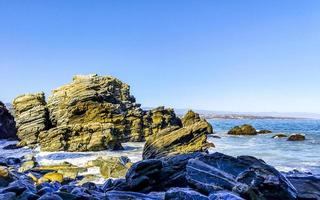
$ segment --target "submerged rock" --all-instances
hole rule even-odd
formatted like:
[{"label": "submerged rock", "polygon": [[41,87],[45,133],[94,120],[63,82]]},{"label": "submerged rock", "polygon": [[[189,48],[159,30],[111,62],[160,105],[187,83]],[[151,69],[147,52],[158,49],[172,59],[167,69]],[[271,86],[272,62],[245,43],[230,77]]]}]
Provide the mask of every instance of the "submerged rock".
[{"label": "submerged rock", "polygon": [[45,99],[44,93],[37,93],[35,94],[28,94],[22,95],[14,99],[13,104],[14,110],[16,117],[15,119],[17,123],[18,130],[17,134],[20,140],[20,146],[31,146],[37,143],[38,136],[40,132],[46,130],[50,125]]},{"label": "submerged rock", "polygon": [[272,131],[264,129],[262,130],[257,131],[258,134],[265,134],[272,133]]},{"label": "submerged rock", "polygon": [[293,134],[289,136],[287,140],[290,141],[301,141],[305,140],[305,135],[299,134]]},{"label": "submerged rock", "polygon": [[245,124],[241,126],[236,126],[229,131],[228,134],[233,135],[257,135],[257,133],[256,129],[252,126],[248,124]]},{"label": "submerged rock", "polygon": [[212,126],[204,119],[200,119],[199,116],[191,111],[190,111],[182,118],[183,126],[172,126],[150,136],[147,140],[143,150],[143,159],[161,158],[162,157],[195,152],[205,152],[208,148],[213,147],[213,144],[207,143],[207,135],[213,133]]},{"label": "submerged rock", "polygon": [[13,117],[8,110],[4,104],[0,101],[0,139],[15,139],[17,138],[16,134],[17,130],[16,129],[16,125],[15,121]]},{"label": "submerged rock", "polygon": [[275,139],[289,137],[285,134],[279,133],[281,134],[277,134],[271,137]]}]

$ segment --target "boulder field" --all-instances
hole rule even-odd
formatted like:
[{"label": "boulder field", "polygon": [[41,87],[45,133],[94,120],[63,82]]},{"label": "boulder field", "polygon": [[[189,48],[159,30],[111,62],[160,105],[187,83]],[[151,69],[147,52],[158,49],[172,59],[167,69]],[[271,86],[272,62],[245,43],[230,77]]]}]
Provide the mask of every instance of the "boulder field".
[{"label": "boulder field", "polygon": [[[130,93],[130,86],[111,76],[99,76],[94,74],[84,76],[78,75],[74,77],[72,82],[53,90],[47,101],[43,93],[29,94],[22,95],[13,100],[13,105],[16,117],[18,131],[17,134],[20,140],[19,146],[34,146],[38,143],[42,151],[98,151],[107,149],[116,150],[122,149],[121,143],[130,141],[135,142],[148,141],[148,147],[145,152],[155,157],[159,157],[167,155],[175,155],[177,152],[186,153],[197,151],[204,151],[210,146],[206,142],[207,134],[213,133],[211,125],[199,117],[196,113],[190,112],[181,120],[175,113],[173,109],[161,107],[150,110],[143,110]],[[159,148],[159,152],[154,152],[154,147]],[[160,142],[165,137],[165,144]],[[167,137],[170,135],[175,137]]]},{"label": "boulder field", "polygon": [[[21,200],[29,199],[50,200],[88,199],[97,200],[101,199],[110,200],[130,199],[135,200],[178,200],[182,199],[207,200],[241,200],[245,199],[252,200],[308,200],[320,198],[320,177],[295,171],[288,173],[281,173],[263,161],[254,157],[248,156],[233,157],[219,153],[209,153],[198,152],[153,159],[146,159],[133,164],[126,157],[114,158],[101,158],[88,162],[85,168],[65,163],[49,166],[39,166],[33,157],[15,158],[0,158],[0,199]],[[106,179],[103,184],[96,184],[90,181],[90,174],[79,174],[93,166],[99,166]]]}]

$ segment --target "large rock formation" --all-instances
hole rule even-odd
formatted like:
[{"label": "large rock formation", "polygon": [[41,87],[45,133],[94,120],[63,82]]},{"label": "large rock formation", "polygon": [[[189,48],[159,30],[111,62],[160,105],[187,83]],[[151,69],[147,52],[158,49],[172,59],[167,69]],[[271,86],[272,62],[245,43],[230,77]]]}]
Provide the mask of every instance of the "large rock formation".
[{"label": "large rock formation", "polygon": [[5,105],[0,101],[0,139],[6,139],[13,138],[13,139],[17,137],[16,134],[16,125],[13,117],[7,109]]},{"label": "large rock formation", "polygon": [[[121,149],[121,142],[134,141],[143,141],[150,136],[170,126],[181,126],[181,120],[177,117],[172,109],[166,109],[162,107],[147,111],[142,110],[130,93],[130,87],[116,78],[109,76],[88,75],[86,76],[74,76],[72,83],[63,86],[53,91],[46,104],[44,99],[44,95],[38,94],[21,96],[14,100],[14,106],[17,117],[19,131],[18,135],[24,145],[30,145],[39,142],[42,150],[47,151],[95,151],[107,149]],[[49,112],[49,119],[48,121],[47,109]],[[50,121],[50,127],[46,124]]]},{"label": "large rock formation", "polygon": [[188,153],[195,152],[199,152],[206,151],[210,146],[211,148],[213,144],[207,143],[207,134],[213,133],[212,127],[205,119],[201,119],[198,114],[197,114],[192,111],[188,111],[188,112],[182,119],[183,125],[179,126],[172,126],[152,135],[148,138],[144,147],[143,154],[143,159],[161,158],[162,157]]},{"label": "large rock formation", "polygon": [[24,146],[31,146],[37,143],[37,139],[40,132],[49,128],[50,124],[48,117],[48,112],[46,106],[45,98],[44,93],[38,93],[34,94],[30,94],[22,95],[13,100],[13,105],[16,117],[15,119],[17,124],[18,131],[17,134],[21,141],[19,145]]}]

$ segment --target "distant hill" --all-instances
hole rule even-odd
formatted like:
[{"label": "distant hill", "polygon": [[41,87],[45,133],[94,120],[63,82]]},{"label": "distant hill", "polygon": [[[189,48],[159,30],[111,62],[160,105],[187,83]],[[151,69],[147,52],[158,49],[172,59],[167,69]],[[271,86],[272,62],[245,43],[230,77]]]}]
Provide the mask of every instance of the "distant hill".
[{"label": "distant hill", "polygon": [[[203,117],[207,119],[320,119],[320,114],[315,113],[293,112],[288,112],[284,113],[278,112],[235,112],[221,111],[217,111],[203,110],[193,109],[194,111],[198,113]],[[180,116],[184,115],[189,109],[181,109],[177,108],[179,109],[174,109],[177,115]],[[14,111],[11,103],[5,103],[6,106],[9,111],[14,115]],[[152,109],[151,107],[144,107],[143,109],[147,110]]]},{"label": "distant hill", "polygon": [[[312,113],[292,112],[293,113],[269,112],[235,112],[221,111],[217,111],[203,110],[193,109],[194,111],[198,113],[203,117],[207,119],[260,119],[320,119],[320,114]],[[189,109],[174,109],[177,115],[180,116],[184,115]],[[150,108],[143,108],[146,109],[152,109]]]}]

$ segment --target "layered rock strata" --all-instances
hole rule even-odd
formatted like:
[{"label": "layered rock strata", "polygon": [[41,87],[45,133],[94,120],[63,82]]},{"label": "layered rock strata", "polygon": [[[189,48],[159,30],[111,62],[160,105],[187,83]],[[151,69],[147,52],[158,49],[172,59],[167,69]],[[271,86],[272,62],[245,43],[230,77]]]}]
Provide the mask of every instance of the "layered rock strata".
[{"label": "layered rock strata", "polygon": [[34,94],[28,94],[22,95],[14,99],[13,103],[14,111],[16,116],[15,118],[17,125],[18,130],[17,135],[20,140],[19,146],[27,146],[25,145],[31,146],[37,143],[38,136],[40,132],[45,130],[50,127],[50,122],[48,117],[48,113],[46,105],[44,93],[38,93]]},{"label": "layered rock strata", "polygon": [[111,149],[115,150],[122,149],[121,143],[131,141],[143,141],[150,136],[168,127],[175,126],[181,126],[181,120],[177,117],[172,109],[167,109],[160,107],[147,111],[141,109],[139,104],[136,103],[135,99],[130,93],[130,86],[115,78],[110,76],[86,75],[88,76],[75,76],[71,83],[60,87],[52,91],[52,95],[48,99],[48,103],[46,103],[43,94],[38,94],[24,95],[15,99],[13,103],[17,117],[18,127],[18,135],[21,140],[21,145],[32,145],[38,142],[44,151],[97,151],[107,149]]},{"label": "layered rock strata", "polygon": [[188,111],[186,115],[182,119],[182,126],[172,126],[165,129],[154,134],[148,138],[144,147],[143,154],[143,159],[161,158],[162,157],[195,152],[202,152],[206,151],[209,147],[213,147],[213,144],[207,142],[207,135],[213,133],[212,127],[205,119],[201,119],[198,114],[197,114],[192,111]]}]

